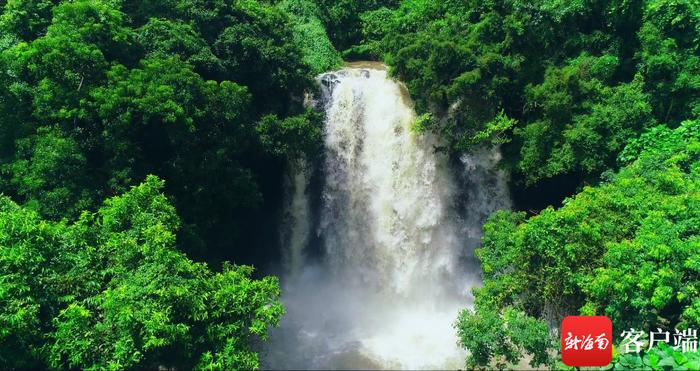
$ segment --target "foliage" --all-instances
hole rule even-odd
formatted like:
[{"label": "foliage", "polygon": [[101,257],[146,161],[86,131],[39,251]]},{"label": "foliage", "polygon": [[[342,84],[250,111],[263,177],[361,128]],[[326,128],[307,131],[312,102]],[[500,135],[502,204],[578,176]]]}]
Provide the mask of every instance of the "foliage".
[{"label": "foliage", "polygon": [[[527,104],[539,117],[522,128],[515,129],[513,133],[521,145],[518,168],[524,174],[528,183],[533,183],[540,179],[568,173],[599,174],[615,164],[615,158],[628,140],[635,137],[644,129],[650,127],[653,122],[647,96],[643,93],[641,77],[630,83],[608,88],[595,76],[599,73],[609,73],[613,71],[601,72],[599,63],[605,64],[604,58],[593,58],[581,57],[563,69],[549,70],[542,85],[526,87]],[[578,103],[576,97],[590,96],[585,102]]]},{"label": "foliage", "polygon": [[317,75],[326,71],[336,68],[342,64],[342,60],[339,53],[330,40],[320,19],[320,11],[314,2],[310,0],[283,0],[277,5],[291,15],[294,34],[294,41],[301,49],[303,56],[302,60],[311,67],[312,72]]},{"label": "foliage", "polygon": [[[287,101],[290,94],[301,95],[310,84],[308,67],[302,62],[302,54],[299,46],[295,44],[288,18],[285,14],[273,7],[259,5],[255,6],[253,2],[241,2],[237,8],[229,9],[225,6],[214,10],[224,17],[230,13],[234,14],[233,21],[218,31],[213,45],[216,55],[223,60],[227,79],[231,79],[240,84],[247,86],[256,98],[256,104],[260,107],[271,107],[283,113],[290,108]],[[208,14],[197,12],[195,19],[202,27],[210,27]]]},{"label": "foliage", "polygon": [[165,58],[177,54],[181,59],[194,67],[196,72],[206,78],[214,78],[224,73],[223,61],[214,54],[210,47],[192,25],[180,21],[157,18],[151,18],[148,22],[137,30],[137,36],[142,42],[147,58],[154,59],[158,57]]},{"label": "foliage", "polygon": [[506,350],[495,348],[494,340],[472,330],[487,317],[500,322],[512,308],[555,327],[565,315],[608,315],[616,328],[690,328],[700,326],[700,303],[697,292],[700,281],[698,238],[700,230],[700,207],[698,173],[700,166],[700,121],[688,121],[676,130],[660,127],[643,136],[632,148],[639,148],[639,143],[646,145],[632,161],[629,157],[635,150],[626,151],[628,165],[606,182],[596,187],[587,187],[558,210],[549,208],[530,218],[520,212],[497,212],[484,227],[483,247],[476,251],[483,268],[484,286],[475,290],[476,310],[463,312],[458,323],[463,344],[485,350],[482,354],[472,355],[469,362],[484,366],[494,358],[511,356]]},{"label": "foliage", "polygon": [[656,1],[646,2],[643,24],[638,33],[640,48],[636,53],[640,63],[640,69],[646,77],[647,89],[653,93],[651,96],[656,117],[664,122],[677,123],[685,119],[696,117],[700,114],[700,5],[695,1]]},{"label": "foliage", "polygon": [[278,323],[283,310],[278,300],[280,293],[276,278],[251,279],[252,267],[225,265],[222,272],[214,273],[205,264],[192,262],[175,249],[175,234],[180,223],[174,209],[160,192],[164,182],[152,176],[123,195],[107,200],[96,214],[85,213],[74,223],[43,221],[35,211],[19,207],[6,197],[0,198],[0,307],[0,359],[7,368],[33,367],[111,369],[178,367],[206,369],[250,369],[258,367],[258,356],[251,348],[254,339],[266,339],[268,327]]},{"label": "foliage", "polygon": [[[361,13],[362,36],[353,51],[385,59],[390,65],[394,74],[406,82],[420,114],[430,112],[439,120],[431,129],[449,140],[455,150],[464,150],[481,143],[504,144],[505,162],[519,185],[532,186],[564,175],[592,182],[604,171],[616,168],[615,159],[627,142],[659,121],[675,126],[684,120],[697,117],[698,82],[699,14],[697,2],[656,0],[572,2],[496,0],[491,2],[406,0],[395,8],[379,8]],[[500,114],[513,120],[494,143],[490,134]]]},{"label": "foliage", "polygon": [[[268,327],[278,323],[283,311],[277,279],[270,277],[253,279],[253,267],[225,263],[215,272],[187,257],[218,263],[230,256],[240,262],[253,260],[262,209],[278,197],[283,159],[315,150],[320,140],[319,114],[304,111],[301,98],[312,86],[313,71],[340,63],[317,18],[301,20],[291,11],[264,1],[213,2],[194,0],[145,1],[79,0],[0,0],[0,86],[0,181],[0,241],[0,365],[11,368],[151,369],[159,368],[252,369],[260,365],[252,345],[266,339]],[[264,130],[259,129],[258,122],[268,122]],[[301,38],[293,29],[306,30]],[[108,198],[100,208],[96,201]]]},{"label": "foliage", "polygon": [[269,152],[279,155],[285,155],[291,158],[297,158],[303,154],[314,155],[320,152],[320,144],[322,140],[321,115],[316,111],[308,109],[304,115],[300,115],[280,120],[277,116],[273,115],[264,116],[258,124],[256,129],[260,136],[263,144]]},{"label": "foliage", "polygon": [[0,33],[4,32],[16,35],[17,37],[26,41],[34,39],[45,32],[51,20],[51,11],[58,1],[46,0],[31,1],[23,0],[9,0],[6,4],[2,3],[4,6],[4,10],[0,16]]},{"label": "foliage", "polygon": [[502,316],[493,311],[481,311],[475,312],[468,309],[461,312],[457,321],[457,328],[460,344],[469,351],[466,367],[470,369],[488,366],[503,369],[518,362],[522,354],[530,354],[532,358],[529,363],[533,367],[544,365],[552,366],[553,364],[548,353],[554,346],[555,341],[550,335],[549,330],[546,324],[513,308],[504,308]]},{"label": "foliage", "polygon": [[412,124],[411,129],[414,133],[419,134],[426,132],[429,128],[435,124],[433,120],[432,114],[428,113],[424,113],[416,118]]},{"label": "foliage", "polygon": [[400,2],[400,0],[366,0],[362,1],[350,0],[315,0],[319,10],[319,17],[325,26],[331,40],[338,50],[344,50],[361,41],[362,37],[361,17],[363,13],[385,7],[396,7]]},{"label": "foliage", "polygon": [[505,133],[518,123],[517,121],[506,116],[502,110],[492,121],[486,124],[484,130],[474,134],[471,140],[471,144],[476,144],[487,141],[495,145],[501,145],[509,142],[509,139]]},{"label": "foliage", "polygon": [[315,0],[318,5],[320,13],[320,18],[324,24],[330,38],[338,50],[344,50],[361,41],[361,17],[363,13],[385,7],[394,7],[399,4],[400,0],[366,0],[362,1],[352,0]]},{"label": "foliage", "polygon": [[[662,342],[650,349],[648,348],[648,344],[641,348],[639,353],[619,353],[617,348],[613,346],[613,356],[612,361],[608,366],[600,368],[602,370],[650,370],[659,371],[682,370],[695,370],[700,368],[700,353],[696,352],[684,352],[680,349],[668,345],[667,343]],[[574,370],[577,368],[558,362],[555,368],[563,370]]]},{"label": "foliage", "polygon": [[[54,220],[63,218],[76,219],[81,210],[95,207],[95,200],[124,192],[152,172],[167,180],[168,192],[184,221],[180,242],[193,258],[218,261],[235,256],[248,261],[256,253],[248,246],[257,245],[256,226],[263,224],[260,210],[273,204],[280,193],[283,154],[267,149],[255,125],[264,116],[273,115],[290,124],[308,119],[302,105],[303,94],[312,87],[312,69],[327,68],[339,62],[323,32],[316,28],[304,37],[295,36],[292,25],[303,26],[283,8],[261,1],[214,2],[182,0],[144,2],[100,0],[58,1],[13,0],[0,8],[0,83],[8,89],[0,89],[0,192]],[[314,131],[301,131],[275,140],[297,140],[304,145],[282,142],[277,145],[307,149],[319,137]],[[317,18],[307,25],[319,26]],[[311,45],[310,33],[318,37]]]},{"label": "foliage", "polygon": [[17,191],[18,195],[28,206],[37,210],[42,214],[52,219],[59,219],[63,217],[76,218],[81,211],[92,206],[94,195],[87,189],[81,189],[87,178],[85,171],[86,159],[80,151],[78,145],[72,138],[64,136],[56,127],[41,127],[36,135],[16,141],[18,153],[15,162],[5,168],[5,173],[11,174],[10,183]]},{"label": "foliage", "polygon": [[604,369],[615,370],[641,370],[645,369],[658,370],[678,370],[682,369],[693,370],[700,369],[700,353],[696,352],[682,352],[664,343],[660,343],[649,351],[645,349],[639,353],[614,354],[612,363]]}]

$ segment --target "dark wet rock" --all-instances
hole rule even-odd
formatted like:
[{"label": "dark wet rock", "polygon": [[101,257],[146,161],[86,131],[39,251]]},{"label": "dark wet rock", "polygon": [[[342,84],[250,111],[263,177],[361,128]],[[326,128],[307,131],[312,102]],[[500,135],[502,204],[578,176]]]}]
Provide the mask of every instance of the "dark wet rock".
[{"label": "dark wet rock", "polygon": [[332,73],[327,73],[329,74],[325,74],[320,77],[320,82],[325,86],[330,89],[334,86],[333,85],[339,82],[338,76]]}]

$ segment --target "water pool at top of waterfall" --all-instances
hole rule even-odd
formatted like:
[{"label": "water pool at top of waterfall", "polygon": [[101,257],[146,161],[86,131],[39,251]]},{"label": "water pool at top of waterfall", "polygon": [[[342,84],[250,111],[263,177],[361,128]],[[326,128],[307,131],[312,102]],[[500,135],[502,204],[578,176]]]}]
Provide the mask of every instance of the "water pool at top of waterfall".
[{"label": "water pool at top of waterfall", "polygon": [[[353,66],[318,77],[323,93],[318,106],[326,112],[323,160],[292,163],[288,187],[288,205],[285,219],[283,297],[287,311],[280,328],[275,330],[265,354],[264,366],[271,368],[335,369],[400,368],[407,369],[462,368],[465,355],[458,345],[454,324],[459,310],[470,305],[469,289],[478,282],[477,267],[472,264],[466,242],[474,238],[459,211],[460,184],[451,174],[449,156],[434,150],[440,143],[429,134],[417,135],[410,130],[416,116],[401,84],[389,78],[385,68],[374,64]],[[316,190],[312,185],[314,177],[318,178]]]}]

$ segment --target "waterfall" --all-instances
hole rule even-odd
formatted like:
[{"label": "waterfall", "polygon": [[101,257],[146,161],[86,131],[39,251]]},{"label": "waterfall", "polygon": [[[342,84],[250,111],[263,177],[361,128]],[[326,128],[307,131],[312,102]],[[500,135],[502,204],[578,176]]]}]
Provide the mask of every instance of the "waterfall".
[{"label": "waterfall", "polygon": [[[411,130],[415,117],[409,97],[402,85],[388,78],[384,67],[369,66],[348,68],[318,77],[324,94],[319,105],[326,110],[324,158],[316,164],[321,178],[316,203],[311,202],[310,182],[311,164],[296,165],[290,176],[284,240],[286,273],[283,279],[284,301],[288,311],[280,328],[273,332],[264,366],[272,368],[393,368],[462,368],[466,354],[458,347],[454,324],[459,310],[471,305],[469,289],[478,283],[478,268],[473,265],[473,241],[478,241],[485,215],[504,204],[488,200],[490,195],[502,196],[499,192],[480,191],[483,187],[506,189],[497,172],[490,171],[493,155],[464,155],[461,160],[465,175],[454,171],[455,164],[443,153],[435,149],[442,144],[431,134],[416,135]],[[465,194],[460,193],[462,183],[474,188]],[[478,213],[470,214],[470,204],[481,208]],[[478,169],[478,180],[468,175]],[[315,259],[310,258],[311,251],[317,251]]]},{"label": "waterfall", "polygon": [[286,192],[285,197],[286,203],[283,218],[283,224],[289,227],[281,229],[281,245],[286,247],[283,251],[283,258],[287,276],[295,277],[303,266],[305,257],[304,250],[309,243],[311,232],[312,214],[310,201],[308,196],[310,179],[312,170],[309,163],[306,158],[300,158],[290,164],[289,176],[286,180],[285,189]]}]

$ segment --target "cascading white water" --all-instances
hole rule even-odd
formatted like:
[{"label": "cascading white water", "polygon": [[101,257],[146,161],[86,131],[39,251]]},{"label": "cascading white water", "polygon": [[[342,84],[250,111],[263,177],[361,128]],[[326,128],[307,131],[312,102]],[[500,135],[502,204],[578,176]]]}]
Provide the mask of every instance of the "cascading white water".
[{"label": "cascading white water", "polygon": [[325,239],[325,251],[334,269],[348,275],[345,279],[356,280],[363,284],[406,296],[429,294],[425,290],[432,291],[439,287],[445,275],[453,277],[459,243],[450,210],[454,187],[450,179],[446,158],[435,153],[434,148],[437,143],[428,136],[415,136],[409,130],[415,117],[412,109],[407,103],[398,84],[388,79],[385,71],[353,70],[349,69],[325,77],[334,78],[325,131],[326,161],[324,171],[323,207],[321,217],[321,232]]},{"label": "cascading white water", "polygon": [[281,233],[281,245],[288,247],[282,252],[286,270],[285,274],[292,277],[297,276],[304,263],[304,248],[308,246],[311,233],[312,214],[310,202],[307,193],[312,169],[306,158],[301,158],[290,164],[290,176],[285,185],[287,204],[285,208],[287,212],[283,215],[283,223],[289,228],[282,228]]},{"label": "cascading white water", "polygon": [[[468,241],[478,229],[469,225],[484,223],[481,217],[464,218],[460,216],[459,177],[453,177],[448,157],[434,150],[440,143],[430,135],[415,135],[411,130],[415,115],[402,85],[388,78],[383,68],[348,68],[320,76],[327,116],[325,127],[325,155],[320,171],[318,223],[313,224],[309,164],[304,162],[291,177],[285,239],[286,273],[283,288],[287,313],[279,330],[274,331],[264,366],[275,368],[461,368],[466,354],[458,347],[453,324],[459,310],[470,305],[469,289],[478,282],[476,267],[470,266]],[[321,256],[310,260],[311,239],[315,241]],[[479,202],[480,193],[469,192],[467,203]],[[465,156],[462,160],[468,167],[470,158]]]}]

